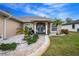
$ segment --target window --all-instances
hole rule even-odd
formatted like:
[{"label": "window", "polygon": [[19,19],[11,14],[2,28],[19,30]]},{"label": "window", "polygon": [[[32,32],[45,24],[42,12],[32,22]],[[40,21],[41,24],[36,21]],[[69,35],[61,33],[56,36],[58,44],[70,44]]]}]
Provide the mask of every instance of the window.
[{"label": "window", "polygon": [[52,26],[52,31],[57,31],[57,27],[53,25]]},{"label": "window", "polygon": [[72,29],[75,29],[75,24],[72,24]]},{"label": "window", "polygon": [[25,26],[29,27],[27,28],[32,28],[34,26],[30,23],[26,23]]}]

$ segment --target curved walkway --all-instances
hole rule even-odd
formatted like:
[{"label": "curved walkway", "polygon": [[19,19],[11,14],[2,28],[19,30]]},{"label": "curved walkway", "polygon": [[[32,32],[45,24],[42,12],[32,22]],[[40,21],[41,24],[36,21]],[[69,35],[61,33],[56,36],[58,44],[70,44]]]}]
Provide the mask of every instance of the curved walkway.
[{"label": "curved walkway", "polygon": [[48,35],[45,35],[45,37],[43,36],[41,37],[44,37],[45,41],[42,45],[41,47],[40,45],[40,48],[36,50],[36,51],[29,55],[30,56],[40,56],[46,51],[50,44],[50,41]]},{"label": "curved walkway", "polygon": [[[11,51],[0,51],[0,55],[5,56],[37,56],[41,55],[45,52],[48,47],[50,43],[48,36],[49,35],[39,35],[39,38],[37,42],[33,44],[29,45],[24,41],[21,39],[23,39],[23,35],[17,35],[19,36],[15,36],[11,38],[4,41],[1,41],[5,43],[10,43],[14,42],[19,43],[16,49],[17,50]],[[0,43],[1,43],[1,42],[0,41]]]}]

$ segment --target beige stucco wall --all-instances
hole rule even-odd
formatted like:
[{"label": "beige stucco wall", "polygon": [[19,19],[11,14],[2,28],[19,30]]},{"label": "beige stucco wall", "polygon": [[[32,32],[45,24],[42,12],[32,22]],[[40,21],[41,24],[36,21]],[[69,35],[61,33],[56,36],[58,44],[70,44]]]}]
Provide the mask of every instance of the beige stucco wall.
[{"label": "beige stucco wall", "polygon": [[8,21],[7,19],[7,31],[6,35],[7,33],[7,38],[12,37],[10,36],[15,36],[16,34],[16,29],[21,27],[22,24],[19,22],[9,19]]},{"label": "beige stucco wall", "polygon": [[2,35],[3,31],[3,20],[1,19],[3,19],[1,15],[0,17],[0,35]]}]

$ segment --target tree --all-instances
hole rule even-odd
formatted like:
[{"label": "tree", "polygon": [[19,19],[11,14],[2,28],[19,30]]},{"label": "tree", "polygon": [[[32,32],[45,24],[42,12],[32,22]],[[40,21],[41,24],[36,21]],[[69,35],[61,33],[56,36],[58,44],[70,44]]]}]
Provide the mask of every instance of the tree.
[{"label": "tree", "polygon": [[68,18],[70,17],[66,18],[66,23],[71,23],[73,21],[72,18]]},{"label": "tree", "polygon": [[60,19],[55,18],[53,22],[52,21],[53,25],[55,25],[57,28],[57,34],[60,34],[61,30],[61,28],[62,20]]},{"label": "tree", "polygon": [[54,25],[57,26],[62,24],[62,23],[61,19],[59,19],[55,18],[53,22]]}]

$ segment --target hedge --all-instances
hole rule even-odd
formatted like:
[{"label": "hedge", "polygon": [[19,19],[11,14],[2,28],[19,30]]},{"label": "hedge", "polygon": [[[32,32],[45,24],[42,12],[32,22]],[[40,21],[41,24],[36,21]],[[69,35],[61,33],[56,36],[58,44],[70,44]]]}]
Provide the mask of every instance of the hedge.
[{"label": "hedge", "polygon": [[7,50],[15,50],[17,46],[17,44],[16,43],[6,44],[2,43],[0,46],[0,50],[6,51]]}]

